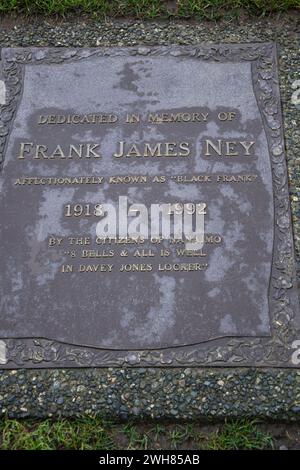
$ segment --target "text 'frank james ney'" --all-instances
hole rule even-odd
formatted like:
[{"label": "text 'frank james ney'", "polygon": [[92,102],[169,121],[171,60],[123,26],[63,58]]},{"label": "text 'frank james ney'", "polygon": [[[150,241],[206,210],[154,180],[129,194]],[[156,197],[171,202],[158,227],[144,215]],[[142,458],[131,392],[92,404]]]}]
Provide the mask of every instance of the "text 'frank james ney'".
[{"label": "text 'frank james ney'", "polygon": [[[64,145],[62,144],[55,144],[51,148],[47,145],[30,142],[21,142],[19,148],[18,159],[23,160],[30,158],[37,160],[50,159],[48,160],[63,159],[102,158],[101,143],[80,143]],[[195,150],[190,142],[159,142],[129,143],[125,141],[118,141],[116,145],[116,152],[111,155],[115,158],[129,157],[190,157]],[[229,157],[250,156],[254,154],[254,147],[255,141],[247,140],[240,140],[204,139],[201,143],[201,154],[205,157],[215,156],[220,157]]]}]

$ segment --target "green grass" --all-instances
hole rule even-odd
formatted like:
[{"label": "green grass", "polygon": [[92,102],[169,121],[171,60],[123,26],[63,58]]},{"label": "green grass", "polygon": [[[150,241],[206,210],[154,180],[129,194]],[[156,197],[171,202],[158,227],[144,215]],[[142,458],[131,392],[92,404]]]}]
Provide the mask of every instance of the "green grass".
[{"label": "green grass", "polygon": [[4,419],[0,421],[0,450],[43,450],[68,449],[81,450],[140,449],[144,450],[151,449],[222,449],[226,450],[235,449],[273,449],[273,439],[267,432],[260,430],[259,425],[256,421],[233,421],[220,425],[202,426],[196,423],[192,424],[175,424],[131,423],[123,424],[111,423],[100,418],[85,417],[81,418],[62,418],[55,420],[50,419],[38,420],[25,420]]},{"label": "green grass", "polygon": [[219,433],[218,432],[213,436],[208,444],[208,449],[215,450],[237,450],[241,449],[246,450],[260,450],[273,448],[273,441],[271,436],[261,431],[257,426],[256,421],[243,421],[227,423]]},{"label": "green grass", "polygon": [[91,418],[86,418],[70,420],[63,418],[55,421],[47,419],[41,421],[4,419],[0,424],[0,449],[5,450],[44,450],[67,449],[81,450],[104,449],[111,449],[115,448],[110,425],[108,422],[104,427],[100,420]]},{"label": "green grass", "polygon": [[251,15],[264,15],[275,12],[282,12],[292,8],[299,8],[300,4],[300,0],[175,0],[166,2],[162,0],[53,0],[0,0],[0,13],[14,13],[54,15],[52,14],[65,15],[66,13],[77,12],[91,13],[99,17],[130,17],[143,18],[147,19],[172,17],[189,18],[217,18],[229,12],[235,15],[242,11],[246,12]]}]

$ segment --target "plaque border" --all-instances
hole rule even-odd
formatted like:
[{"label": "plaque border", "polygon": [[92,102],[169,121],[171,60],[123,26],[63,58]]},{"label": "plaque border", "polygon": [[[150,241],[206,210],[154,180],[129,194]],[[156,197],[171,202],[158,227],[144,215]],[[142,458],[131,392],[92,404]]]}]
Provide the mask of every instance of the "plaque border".
[{"label": "plaque border", "polygon": [[0,106],[0,171],[1,171],[8,138],[22,92],[24,64],[61,64],[96,57],[141,56],[171,56],[181,58],[190,58],[221,63],[246,61],[251,63],[252,83],[254,93],[262,119],[267,140],[271,164],[274,205],[274,240],[271,275],[269,289],[271,336],[265,337],[225,337],[191,345],[160,349],[134,350],[124,350],[106,349],[72,345],[44,338],[16,338],[0,340],[0,368],[6,369],[23,368],[109,367],[139,366],[214,367],[297,367],[292,363],[293,343],[300,340],[299,311],[297,296],[293,239],[283,132],[283,123],[278,80],[276,43],[223,44],[202,44],[183,46],[152,46],[85,48],[4,48],[1,52],[1,68],[6,87],[6,104]]}]

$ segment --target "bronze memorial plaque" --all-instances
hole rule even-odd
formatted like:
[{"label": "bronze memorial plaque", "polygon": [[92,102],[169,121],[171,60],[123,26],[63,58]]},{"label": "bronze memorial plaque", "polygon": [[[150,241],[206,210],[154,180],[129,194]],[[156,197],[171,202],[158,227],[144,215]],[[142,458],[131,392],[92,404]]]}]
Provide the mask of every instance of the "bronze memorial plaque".
[{"label": "bronze memorial plaque", "polygon": [[72,49],[68,48],[8,48],[1,51],[0,73],[1,87],[0,144],[1,148],[0,203],[1,274],[0,289],[0,360],[2,368],[45,367],[156,366],[297,366],[300,343],[300,319],[295,281],[294,254],[275,45],[270,43],[155,47]]}]

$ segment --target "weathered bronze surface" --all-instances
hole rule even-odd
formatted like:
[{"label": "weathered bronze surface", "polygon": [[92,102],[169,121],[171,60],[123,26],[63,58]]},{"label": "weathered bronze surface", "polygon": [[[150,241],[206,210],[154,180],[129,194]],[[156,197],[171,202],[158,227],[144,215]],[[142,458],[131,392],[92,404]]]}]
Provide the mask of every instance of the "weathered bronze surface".
[{"label": "weathered bronze surface", "polygon": [[[59,367],[144,365],[197,366],[297,366],[294,358],[300,336],[300,318],[294,281],[294,258],[275,45],[256,44],[80,49],[49,48],[3,49],[1,53],[1,76],[6,88],[5,102],[1,107],[0,143],[2,158],[0,181],[0,276],[0,361],[3,368],[34,367]],[[165,239],[97,238],[96,229],[104,203],[116,206],[120,196],[128,196],[128,204],[143,204],[150,210],[151,204],[172,204],[180,212],[181,204],[200,205],[205,212],[205,244],[199,251],[187,250],[184,242]]]}]

